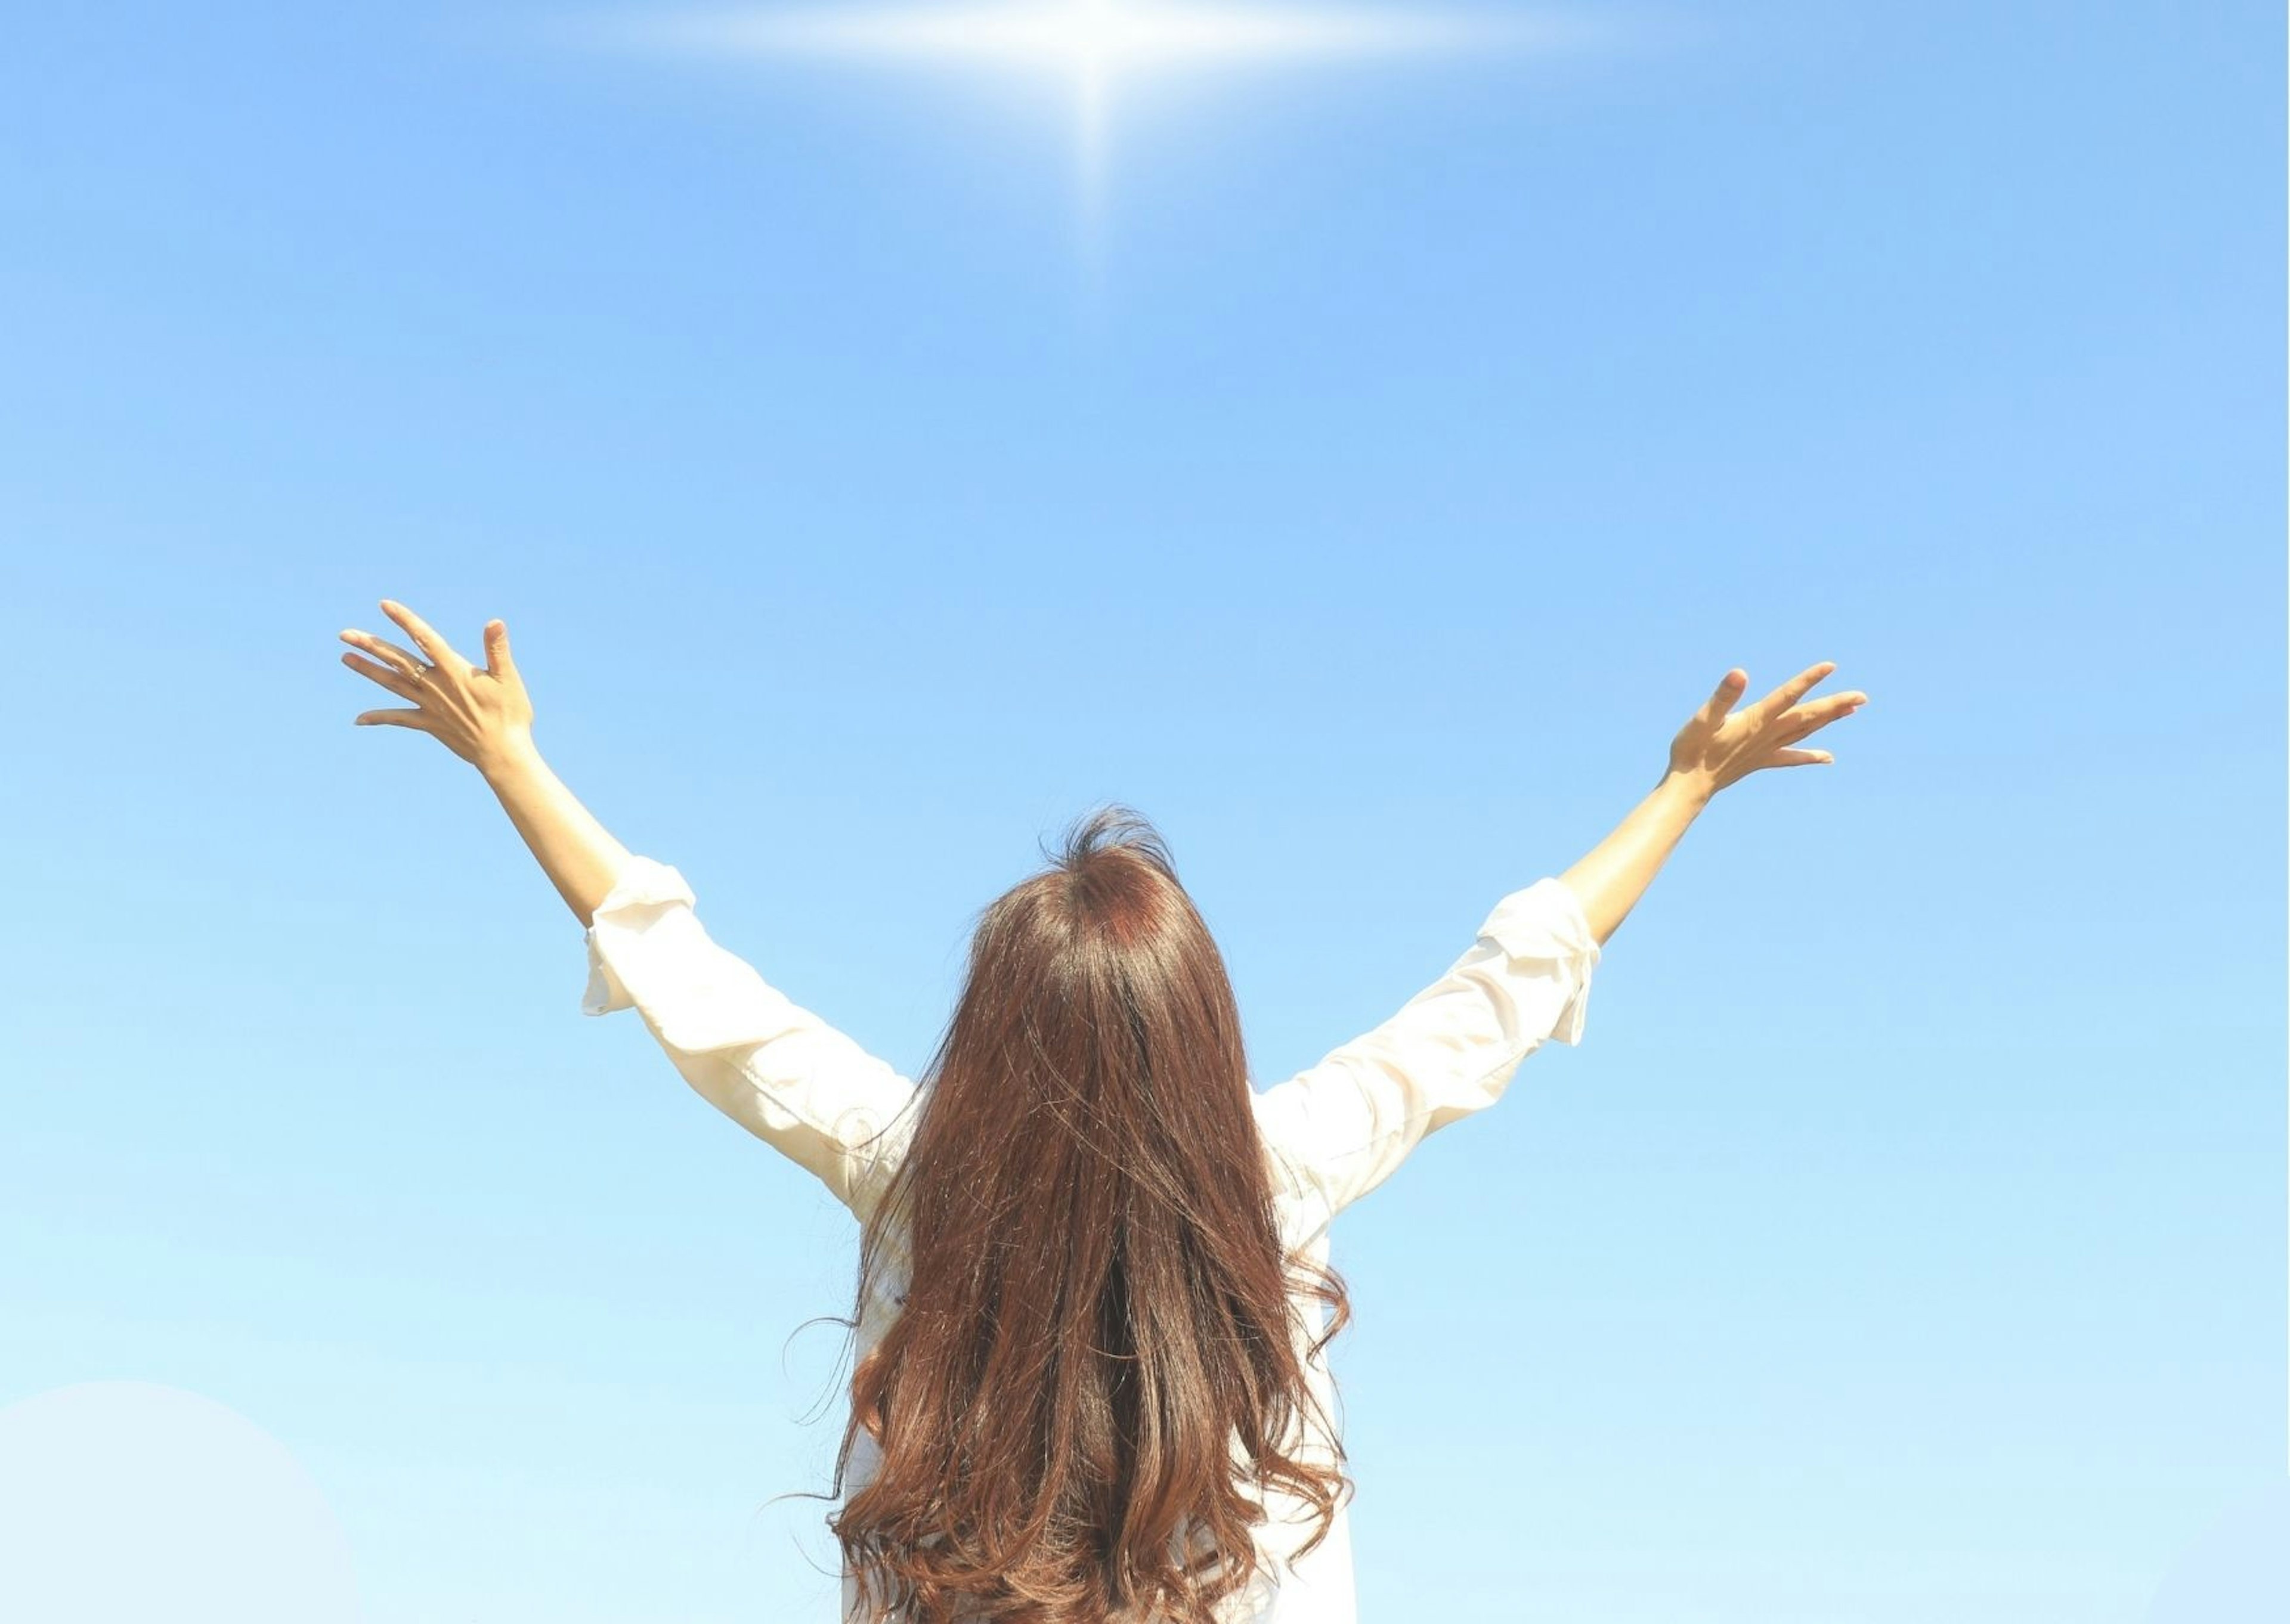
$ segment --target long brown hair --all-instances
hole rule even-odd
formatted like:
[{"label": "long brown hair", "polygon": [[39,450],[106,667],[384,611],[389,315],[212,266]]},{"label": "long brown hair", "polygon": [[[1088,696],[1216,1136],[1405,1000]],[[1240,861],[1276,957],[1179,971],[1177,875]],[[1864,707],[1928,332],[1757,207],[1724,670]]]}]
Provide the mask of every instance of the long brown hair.
[{"label": "long brown hair", "polygon": [[[1252,1532],[1268,1488],[1299,1498],[1312,1514],[1305,1550],[1320,1542],[1350,1485],[1333,1426],[1309,1459],[1291,1428],[1316,1410],[1294,1332],[1317,1354],[1350,1314],[1341,1277],[1285,1253],[1251,1100],[1239,1015],[1221,956],[1153,827],[1128,808],[1108,804],[1074,821],[1051,863],[981,911],[958,1004],[921,1082],[909,1148],[862,1228],[860,1313],[885,1270],[904,1265],[904,1308],[851,1377],[852,1410],[835,1468],[839,1495],[862,1430],[880,1454],[877,1470],[829,1521],[871,1608],[919,1624],[981,1618],[1017,1624],[1097,1624],[1112,1618],[1212,1624],[1214,1604],[1256,1576]],[[1315,1296],[1332,1314],[1316,1336],[1296,1304]]]}]

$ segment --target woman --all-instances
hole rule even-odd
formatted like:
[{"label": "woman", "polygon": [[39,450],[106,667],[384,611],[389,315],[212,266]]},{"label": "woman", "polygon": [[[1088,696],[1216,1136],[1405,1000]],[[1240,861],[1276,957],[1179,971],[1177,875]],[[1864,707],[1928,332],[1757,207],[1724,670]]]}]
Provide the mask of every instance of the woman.
[{"label": "woman", "polygon": [[1797,742],[1866,700],[1860,692],[1798,702],[1834,665],[1822,661],[1739,712],[1746,675],[1734,668],[1672,740],[1667,772],[1618,827],[1572,868],[1501,897],[1453,964],[1380,1026],[1266,1092],[1249,1087],[1239,1019],[1220,955],[1149,825],[1106,807],[1071,829],[1055,861],[983,911],[953,1018],[919,1084],[899,1076],[709,939],[679,871],[622,848],[552,774],[532,743],[532,708],[500,620],[487,623],[479,669],[402,604],[381,602],[420,651],[347,629],[345,662],[412,705],[356,718],[426,731],[480,771],[588,934],[587,1014],[636,1007],[680,1074],[710,1102],[819,1178],[862,1224],[851,1409],[836,1472],[847,1619],[1025,1620],[1025,1624],[1212,1624],[1240,1619],[1317,1624],[1355,1618],[1343,1457],[1324,1350],[1349,1312],[1326,1246],[1332,1219],[1388,1177],[1426,1134],[1497,1100],[1520,1062],[1548,1038],[1578,1042],[1601,949],[1701,809],[1751,771],[1832,760]]}]

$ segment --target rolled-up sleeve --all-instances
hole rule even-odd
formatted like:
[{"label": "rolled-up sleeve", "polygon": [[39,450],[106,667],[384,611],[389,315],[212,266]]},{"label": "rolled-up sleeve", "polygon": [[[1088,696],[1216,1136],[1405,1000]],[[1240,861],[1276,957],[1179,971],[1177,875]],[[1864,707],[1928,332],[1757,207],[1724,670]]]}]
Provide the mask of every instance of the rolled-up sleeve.
[{"label": "rolled-up sleeve", "polygon": [[1317,1065],[1256,1097],[1257,1116],[1268,1147],[1322,1199],[1329,1218],[1386,1180],[1427,1135],[1499,1100],[1519,1064],[1549,1038],[1574,1045],[1584,1033],[1589,984],[1602,951],[1577,897],[1564,882],[1551,876],[1502,898],[1480,926],[1474,942],[1443,974],[1375,1028],[1333,1051]]},{"label": "rolled-up sleeve", "polygon": [[862,1218],[881,1190],[910,1126],[913,1083],[767,982],[753,965],[713,941],[697,916],[693,892],[676,868],[637,855],[619,876],[586,932],[589,974],[581,1010],[592,1017],[635,1007],[663,1051],[693,1088],[718,1109],[821,1179],[838,1200]]}]

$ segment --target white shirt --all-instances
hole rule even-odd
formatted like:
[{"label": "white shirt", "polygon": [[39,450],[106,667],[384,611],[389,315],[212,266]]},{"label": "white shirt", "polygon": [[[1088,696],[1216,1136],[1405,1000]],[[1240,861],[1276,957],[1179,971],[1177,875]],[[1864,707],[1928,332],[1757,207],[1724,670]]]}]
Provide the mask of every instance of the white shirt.
[{"label": "white shirt", "polygon": [[[1315,1265],[1326,1262],[1333,1217],[1387,1179],[1427,1134],[1496,1101],[1521,1061],[1550,1037],[1573,1045],[1583,1033],[1589,980],[1602,953],[1574,892],[1553,876],[1503,896],[1451,966],[1381,1024],[1253,1100],[1273,1180],[1284,1244]],[[693,893],[676,868],[637,855],[619,877],[587,930],[590,976],[581,1009],[592,1016],[635,1006],[679,1073],[708,1101],[813,1174],[861,1220],[873,1209],[908,1140],[914,1083],[769,985],[753,966],[713,941],[695,916]],[[1307,1532],[1301,1504],[1272,1495],[1257,1536],[1265,1577],[1222,1612],[1230,1624],[1356,1624],[1348,1508],[1341,1508],[1323,1544],[1292,1564],[1288,1555]],[[905,1285],[893,1270],[859,1315],[855,1352],[862,1357],[885,1331]],[[1325,1360],[1306,1356],[1306,1375],[1324,1414],[1337,1414]],[[855,1444],[847,1487],[868,1482],[876,1461],[863,1431]],[[843,1588],[845,1624],[869,1624],[848,1572]],[[1308,1298],[1300,1321],[1324,1329],[1321,1305]]]}]

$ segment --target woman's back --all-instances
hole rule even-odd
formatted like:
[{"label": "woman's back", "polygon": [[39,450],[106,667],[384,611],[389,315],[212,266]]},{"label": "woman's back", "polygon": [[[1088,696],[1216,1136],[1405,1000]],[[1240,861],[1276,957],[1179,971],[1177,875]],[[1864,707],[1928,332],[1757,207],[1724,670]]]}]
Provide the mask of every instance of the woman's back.
[{"label": "woman's back", "polygon": [[[1169,1582],[1189,1538],[1219,1523],[1258,1559],[1251,1584],[1197,1617],[1324,1624],[1356,1617],[1342,1454],[1324,1340],[1341,1325],[1342,1287],[1326,1266],[1333,1219],[1392,1173],[1423,1136],[1499,1099],[1518,1063],[1548,1038],[1578,1042],[1599,947],[1575,893],[1550,876],[1501,898],[1461,956],[1387,1020],[1269,1091],[1248,1090],[1237,1026],[1213,951],[1157,948],[1101,855],[1128,827],[1102,814],[1069,843],[1067,865],[1038,882],[1037,935],[1059,951],[1036,962],[995,946],[1033,914],[990,912],[973,948],[972,985],[919,1086],[801,1007],[708,936],[677,870],[634,857],[589,927],[588,1014],[633,1007],[696,1092],[820,1178],[863,1225],[853,1414],[841,1468],[846,1618],[1147,1619],[1083,1600]],[[893,1551],[897,1583],[878,1591],[931,1599],[903,1616],[875,1604],[852,1552]],[[934,1533],[886,1539],[929,1524],[976,1533],[959,1551]],[[1197,1452],[1211,1431],[1229,1441],[1221,1463]],[[1236,1524],[1232,1508],[1259,1502],[1266,1516]]]}]

